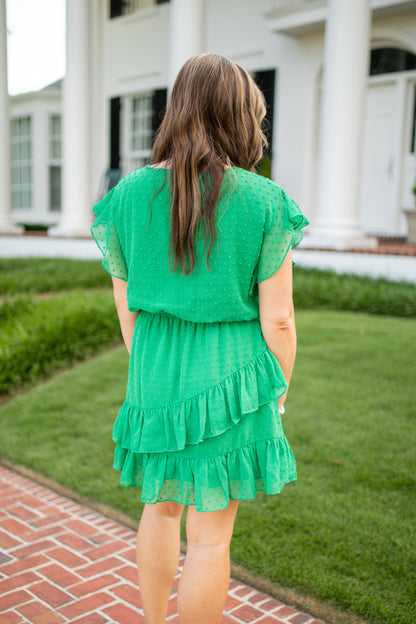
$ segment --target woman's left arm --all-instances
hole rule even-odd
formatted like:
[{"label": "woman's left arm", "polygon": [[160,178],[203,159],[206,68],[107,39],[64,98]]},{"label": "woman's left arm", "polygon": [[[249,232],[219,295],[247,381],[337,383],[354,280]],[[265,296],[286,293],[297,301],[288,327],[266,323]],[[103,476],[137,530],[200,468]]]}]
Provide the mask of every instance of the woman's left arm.
[{"label": "woman's left arm", "polygon": [[114,298],[120,323],[122,335],[127,349],[130,355],[131,350],[133,333],[135,324],[138,314],[137,312],[132,312],[128,310],[127,301],[127,281],[118,278],[112,277]]}]

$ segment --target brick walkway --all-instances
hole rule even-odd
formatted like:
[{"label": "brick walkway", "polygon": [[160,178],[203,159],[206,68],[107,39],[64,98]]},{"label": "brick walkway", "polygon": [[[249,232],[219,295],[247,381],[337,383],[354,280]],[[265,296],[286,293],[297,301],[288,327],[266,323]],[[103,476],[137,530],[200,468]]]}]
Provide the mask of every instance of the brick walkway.
[{"label": "brick walkway", "polygon": [[[136,579],[135,556],[135,534],[132,530],[5,468],[0,466],[0,624],[57,624],[68,622],[75,624],[139,624],[144,622]],[[302,613],[233,579],[230,586],[225,612],[221,624],[325,624],[309,615]],[[175,581],[170,600],[167,623],[178,623],[176,598],[177,586]],[[178,577],[185,557],[181,557]]]}]

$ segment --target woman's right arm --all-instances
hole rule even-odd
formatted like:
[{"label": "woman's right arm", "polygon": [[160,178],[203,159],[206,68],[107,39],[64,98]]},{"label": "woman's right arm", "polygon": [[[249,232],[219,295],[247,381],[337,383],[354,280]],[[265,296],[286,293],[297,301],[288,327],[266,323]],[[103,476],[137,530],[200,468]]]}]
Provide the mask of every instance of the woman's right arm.
[{"label": "woman's right arm", "polygon": [[120,324],[122,335],[127,349],[130,355],[132,344],[132,340],[135,324],[138,314],[137,312],[132,312],[128,310],[127,293],[127,281],[112,276],[113,288],[113,293]]},{"label": "woman's right arm", "polygon": [[[262,332],[267,346],[279,362],[286,380],[289,384],[295,360],[296,350],[296,334],[292,290],[292,254],[290,250],[279,269],[270,277],[258,283],[260,320]],[[278,399],[279,406],[283,406],[288,391]]]}]

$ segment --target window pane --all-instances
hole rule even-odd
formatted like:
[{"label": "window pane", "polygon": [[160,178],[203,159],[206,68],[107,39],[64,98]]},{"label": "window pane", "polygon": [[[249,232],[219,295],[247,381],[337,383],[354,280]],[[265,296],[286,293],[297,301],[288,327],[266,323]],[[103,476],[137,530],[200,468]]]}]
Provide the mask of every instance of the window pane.
[{"label": "window pane", "polygon": [[31,133],[32,129],[31,119],[29,116],[11,120],[11,173],[12,195],[12,208],[31,209],[32,197],[32,192],[31,188],[32,182],[32,164],[31,160],[32,154],[32,140]]},{"label": "window pane", "polygon": [[58,159],[58,161],[61,157],[61,148],[60,141],[58,140],[53,139],[51,142],[50,146],[51,150],[51,158],[54,159]]},{"label": "window pane", "polygon": [[29,119],[27,118],[22,118],[21,121],[20,136],[23,137],[27,137],[29,134]]},{"label": "window pane", "polygon": [[21,159],[24,160],[29,160],[30,158],[30,141],[26,140],[23,140],[21,144]]},{"label": "window pane", "polygon": [[21,203],[20,207],[23,209],[30,209],[31,207],[31,191],[29,190],[22,190],[21,195]]},{"label": "window pane", "polygon": [[370,75],[377,75],[411,70],[416,69],[416,55],[403,49],[395,48],[379,48],[371,51]]},{"label": "window pane", "polygon": [[11,123],[11,137],[12,139],[16,137],[17,136],[18,128],[17,120],[12,120]]},{"label": "window pane", "polygon": [[28,166],[22,166],[21,171],[21,181],[22,185],[27,185],[30,183],[30,179],[29,168]]},{"label": "window pane", "polygon": [[12,167],[11,170],[12,187],[14,187],[20,184],[20,169],[16,167]]},{"label": "window pane", "polygon": [[132,102],[131,133],[131,151],[134,152],[152,149],[151,148],[152,132],[152,98],[148,95],[140,97],[134,98]]},{"label": "window pane", "polygon": [[18,158],[19,149],[17,144],[14,142],[12,142],[11,147],[11,159],[12,163],[15,162]]},{"label": "window pane", "polygon": [[49,155],[50,159],[55,160],[61,160],[61,115],[51,115],[49,123]]},{"label": "window pane", "polygon": [[15,209],[20,207],[19,200],[19,194],[17,191],[13,190],[12,193],[12,209]]},{"label": "window pane", "polygon": [[52,115],[51,118],[51,134],[60,136],[61,132],[61,117],[58,115]]},{"label": "window pane", "polygon": [[50,211],[61,211],[61,166],[50,166],[49,171],[49,183]]}]

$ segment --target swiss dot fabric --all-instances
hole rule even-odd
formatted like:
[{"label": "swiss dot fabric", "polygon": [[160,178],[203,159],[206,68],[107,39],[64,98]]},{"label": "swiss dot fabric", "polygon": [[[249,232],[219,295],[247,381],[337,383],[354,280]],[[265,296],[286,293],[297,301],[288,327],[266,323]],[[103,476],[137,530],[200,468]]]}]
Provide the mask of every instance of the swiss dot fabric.
[{"label": "swiss dot fabric", "polygon": [[260,329],[257,283],[268,278],[280,267],[290,248],[298,244],[302,238],[301,230],[308,222],[292,199],[273,182],[238,168],[226,170],[217,207],[217,235],[207,268],[202,229],[196,236],[196,268],[191,275],[172,273],[169,266],[170,194],[170,171],[147,166],[125,177],[94,209],[97,219],[92,227],[92,233],[103,254],[103,266],[113,276],[127,280],[128,309],[139,312],[134,330],[126,395],[114,425],[113,437],[116,444],[114,467],[121,472],[122,485],[140,487],[142,500],[148,503],[171,500],[196,506],[198,512],[227,508],[230,499],[252,499],[258,491],[277,494],[287,482],[296,480],[295,460],[282,428],[277,401],[287,387],[279,362],[267,347]]},{"label": "swiss dot fabric", "polygon": [[111,205],[112,199],[115,189],[113,188],[108,194],[102,203],[104,209],[102,215],[92,227],[92,234],[103,255],[102,263],[105,269],[113,276],[127,281],[128,277],[128,270],[122,249],[114,220],[112,207]]}]

